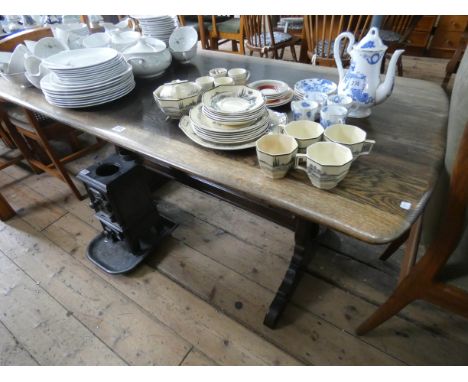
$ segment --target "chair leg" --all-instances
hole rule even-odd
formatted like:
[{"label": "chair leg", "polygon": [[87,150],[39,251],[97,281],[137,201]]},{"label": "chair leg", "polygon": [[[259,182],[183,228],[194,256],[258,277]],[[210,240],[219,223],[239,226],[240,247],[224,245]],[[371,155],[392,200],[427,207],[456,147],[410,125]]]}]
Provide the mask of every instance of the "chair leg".
[{"label": "chair leg", "polygon": [[82,200],[87,196],[81,194],[76,186],[62,163],[55,153],[53,149],[48,142],[41,128],[35,126],[36,131],[38,135],[39,142],[43,147],[63,181],[67,183],[71,190],[78,200]]},{"label": "chair leg", "polygon": [[0,195],[0,220],[5,221],[9,219],[15,215],[15,212],[9,204],[1,194]]},{"label": "chair leg", "polygon": [[299,61],[297,59],[296,53],[295,46],[296,45],[292,44],[290,46],[292,56],[295,62]]},{"label": "chair leg", "polygon": [[397,62],[398,71],[398,75],[401,76],[403,76],[403,69],[402,56],[400,56]]},{"label": "chair leg", "polygon": [[364,335],[389,319],[398,313],[409,304],[416,299],[416,295],[411,292],[411,284],[408,282],[404,283],[401,283],[385,303],[380,306],[371,316],[356,329],[356,335]]}]

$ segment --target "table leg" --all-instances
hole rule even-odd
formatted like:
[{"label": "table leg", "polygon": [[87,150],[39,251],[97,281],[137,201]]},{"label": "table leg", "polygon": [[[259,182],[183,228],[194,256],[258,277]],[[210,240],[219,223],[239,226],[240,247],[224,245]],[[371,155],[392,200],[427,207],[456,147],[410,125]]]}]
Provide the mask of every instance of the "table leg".
[{"label": "table leg", "polygon": [[295,243],[294,252],[284,278],[269,308],[264,320],[264,325],[270,328],[274,329],[290,298],[296,287],[311,256],[311,245],[313,241],[317,236],[319,231],[319,225],[298,218],[296,225],[295,234]]}]

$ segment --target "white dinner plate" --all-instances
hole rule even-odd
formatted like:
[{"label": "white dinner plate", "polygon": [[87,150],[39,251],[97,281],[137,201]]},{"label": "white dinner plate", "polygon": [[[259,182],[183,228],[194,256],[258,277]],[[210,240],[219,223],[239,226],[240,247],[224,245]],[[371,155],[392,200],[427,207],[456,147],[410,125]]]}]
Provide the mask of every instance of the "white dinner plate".
[{"label": "white dinner plate", "polygon": [[56,69],[79,69],[88,68],[103,64],[116,58],[120,54],[115,49],[109,48],[86,48],[84,49],[68,50],[58,53],[47,58],[43,61],[44,65],[51,70]]}]

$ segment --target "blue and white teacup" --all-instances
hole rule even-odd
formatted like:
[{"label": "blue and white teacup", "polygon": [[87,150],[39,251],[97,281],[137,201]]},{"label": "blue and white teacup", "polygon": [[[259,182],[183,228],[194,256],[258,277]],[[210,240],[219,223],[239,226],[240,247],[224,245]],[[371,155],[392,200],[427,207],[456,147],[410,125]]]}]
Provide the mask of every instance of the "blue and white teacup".
[{"label": "blue and white teacup", "polygon": [[314,101],[303,100],[295,101],[291,102],[291,109],[293,113],[293,120],[307,120],[314,121],[316,113],[319,109],[319,104]]},{"label": "blue and white teacup", "polygon": [[345,107],[348,111],[348,112],[356,110],[359,106],[353,101],[352,97],[344,95],[340,95],[334,94],[336,95],[329,95],[327,101],[327,105],[337,105]]},{"label": "blue and white teacup", "polygon": [[322,108],[320,112],[320,121],[321,125],[325,128],[335,124],[345,124],[348,111],[345,107],[337,105],[327,105]]},{"label": "blue and white teacup", "polygon": [[328,96],[326,93],[318,92],[309,92],[305,94],[304,99],[304,100],[309,101],[314,101],[318,103],[319,104],[319,108],[316,113],[315,118],[317,121],[320,117],[320,109],[327,104]]}]

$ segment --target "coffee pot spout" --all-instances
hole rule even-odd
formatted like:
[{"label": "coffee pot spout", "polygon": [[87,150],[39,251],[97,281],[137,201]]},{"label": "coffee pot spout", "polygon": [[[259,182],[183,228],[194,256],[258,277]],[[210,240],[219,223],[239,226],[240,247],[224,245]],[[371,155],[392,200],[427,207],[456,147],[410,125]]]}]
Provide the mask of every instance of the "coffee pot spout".
[{"label": "coffee pot spout", "polygon": [[398,60],[403,53],[405,51],[401,49],[395,51],[390,60],[384,82],[379,85],[376,90],[376,95],[375,100],[377,105],[382,102],[391,95],[393,89],[395,78],[395,71]]}]

